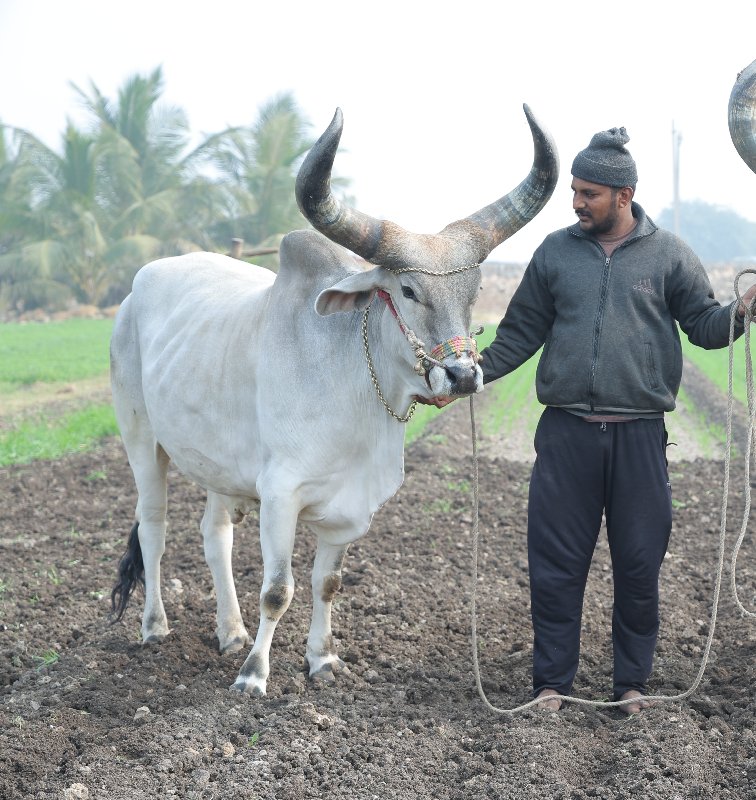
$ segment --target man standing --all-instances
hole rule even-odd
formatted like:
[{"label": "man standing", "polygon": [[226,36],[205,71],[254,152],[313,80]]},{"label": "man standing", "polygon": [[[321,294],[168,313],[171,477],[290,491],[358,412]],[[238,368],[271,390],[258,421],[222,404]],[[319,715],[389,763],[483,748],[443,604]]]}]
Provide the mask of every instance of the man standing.
[{"label": "man standing", "polygon": [[[631,715],[648,705],[643,698],[652,667],[658,629],[658,579],[673,521],[665,451],[667,440],[663,414],[674,409],[682,371],[682,356],[677,324],[694,344],[709,349],[728,345],[731,308],[719,305],[700,261],[683,241],[656,226],[633,199],[637,179],[636,164],[625,146],[629,139],[623,127],[597,133],[572,162],[573,207],[579,222],[549,235],[535,252],[492,342],[481,354],[485,384],[512,372],[543,347],[536,374],[537,399],[546,406],[535,434],[536,456],[529,491],[528,549],[534,641],[533,690],[545,709],[558,710],[562,703],[552,695],[569,695],[578,665],[583,594],[602,519],[605,513],[614,579],[613,639],[615,700],[636,700],[620,708]],[[736,322],[736,335],[743,333],[742,312]],[[753,286],[742,299],[748,303],[756,292]]]}]

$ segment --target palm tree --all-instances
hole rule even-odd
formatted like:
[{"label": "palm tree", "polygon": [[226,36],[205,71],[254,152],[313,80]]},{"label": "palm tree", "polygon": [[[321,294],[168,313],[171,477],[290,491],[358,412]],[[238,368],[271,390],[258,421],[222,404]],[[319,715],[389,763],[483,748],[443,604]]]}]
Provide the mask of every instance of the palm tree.
[{"label": "palm tree", "polygon": [[205,151],[217,137],[211,137],[194,150],[188,152],[189,138],[187,117],[182,108],[156,105],[163,92],[162,70],[158,67],[148,76],[135,75],[126,82],[119,92],[117,103],[110,102],[92,82],[89,95],[74,86],[95,121],[102,178],[100,202],[113,216],[115,235],[124,236],[146,231],[177,249],[193,249],[207,244],[208,209],[214,206],[215,187],[201,172]]},{"label": "palm tree", "polygon": [[23,218],[19,218],[17,203],[16,217],[19,240],[0,256],[0,277],[9,288],[10,300],[16,304],[58,304],[72,298],[82,302],[97,304],[102,301],[112,281],[114,266],[127,252],[140,263],[161,245],[158,239],[141,235],[117,236],[107,205],[101,203],[103,170],[98,157],[98,139],[77,129],[70,122],[63,137],[62,156],[58,154],[27,131],[16,130],[19,147],[14,166],[16,181],[22,181],[28,189],[30,200]]},{"label": "palm tree", "polygon": [[105,97],[92,81],[87,93],[73,86],[89,115],[91,123],[83,130],[68,122],[60,154],[46,146],[28,131],[0,126],[0,304],[45,305],[70,299],[91,303],[119,302],[128,292],[135,272],[148,259],[200,249],[227,250],[233,237],[241,237],[251,246],[277,245],[284,233],[307,224],[295,205],[294,184],[297,167],[310,146],[309,125],[290,93],[281,94],[264,104],[253,126],[232,128],[210,136],[190,150],[187,117],[181,108],[158,105],[163,89],[162,71],[159,67],[147,76],[135,75],[125,82],[114,102]]},{"label": "palm tree", "polygon": [[225,190],[225,215],[211,228],[215,239],[227,243],[233,238],[241,238],[253,247],[276,246],[285,232],[308,225],[295,204],[294,185],[297,167],[314,141],[309,135],[310,126],[290,93],[282,93],[272,98],[260,108],[256,122],[251,126],[231,130],[207,148],[218,176],[216,183]]}]

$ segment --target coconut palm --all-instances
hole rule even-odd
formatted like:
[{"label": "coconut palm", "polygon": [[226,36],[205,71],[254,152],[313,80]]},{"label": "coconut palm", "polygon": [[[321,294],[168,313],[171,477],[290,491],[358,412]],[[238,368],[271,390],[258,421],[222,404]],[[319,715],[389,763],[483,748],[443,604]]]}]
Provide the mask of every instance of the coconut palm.
[{"label": "coconut palm", "polygon": [[259,109],[257,120],[251,126],[234,129],[208,147],[207,153],[212,155],[212,163],[218,175],[217,183],[225,190],[225,214],[213,227],[214,239],[229,243],[233,237],[241,238],[252,247],[277,245],[282,235],[290,230],[308,225],[295,203],[294,186],[297,167],[314,141],[309,134],[310,126],[290,93],[282,93],[272,98]]},{"label": "coconut palm", "polygon": [[101,202],[102,193],[101,177],[104,173],[98,158],[98,139],[79,130],[69,123],[63,138],[62,155],[58,154],[27,131],[16,130],[19,147],[14,166],[15,179],[28,187],[30,201],[22,219],[16,212],[19,240],[0,256],[0,274],[13,303],[25,305],[60,303],[72,298],[81,302],[98,303],[103,300],[113,277],[113,269],[126,252],[139,263],[159,248],[160,240],[142,234],[116,235],[109,207]]},{"label": "coconut palm", "polygon": [[92,82],[86,92],[73,86],[90,119],[84,130],[68,123],[59,153],[48,147],[28,131],[0,127],[0,294],[0,300],[26,306],[45,305],[70,299],[97,304],[120,301],[128,291],[136,269],[151,258],[199,249],[227,250],[233,237],[241,237],[251,246],[277,244],[283,233],[306,224],[294,200],[294,179],[299,162],[312,143],[307,123],[290,93],[279,95],[263,106],[254,125],[229,129],[208,137],[192,150],[186,114],[182,109],[159,104],[164,86],[160,67],[148,75],[135,75],[126,81],[112,102]]}]

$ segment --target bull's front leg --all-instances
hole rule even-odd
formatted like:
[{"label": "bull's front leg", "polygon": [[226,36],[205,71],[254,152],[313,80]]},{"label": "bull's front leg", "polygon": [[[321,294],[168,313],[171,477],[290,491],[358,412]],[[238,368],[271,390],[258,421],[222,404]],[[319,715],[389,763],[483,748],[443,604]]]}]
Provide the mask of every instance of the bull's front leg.
[{"label": "bull's front leg", "polygon": [[272,640],[278,622],[288,608],[294,592],[294,584],[291,563],[299,507],[292,504],[291,495],[284,497],[280,495],[261,500],[260,515],[260,533],[264,572],[263,583],[260,596],[260,622],[253,647],[245,661],[231,690],[259,696],[265,695],[270,667],[269,657]]},{"label": "bull's front leg", "polygon": [[331,626],[331,617],[333,601],[342,584],[342,568],[348,545],[332,545],[319,538],[312,574],[312,587],[313,609],[311,624],[307,642],[306,656],[310,678],[316,680],[334,681],[334,673],[346,670],[346,666],[336,653]]}]

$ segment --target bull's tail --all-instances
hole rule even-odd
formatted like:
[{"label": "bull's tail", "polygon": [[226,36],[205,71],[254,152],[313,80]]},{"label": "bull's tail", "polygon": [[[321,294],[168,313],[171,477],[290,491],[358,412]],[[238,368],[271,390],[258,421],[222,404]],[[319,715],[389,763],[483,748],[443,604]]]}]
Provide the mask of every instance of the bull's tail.
[{"label": "bull's tail", "polygon": [[139,523],[137,521],[131,529],[128,541],[126,551],[120,561],[118,569],[118,580],[111,593],[111,623],[115,623],[121,619],[128,605],[131,594],[138,585],[144,586],[144,568],[142,554],[138,534]]}]

